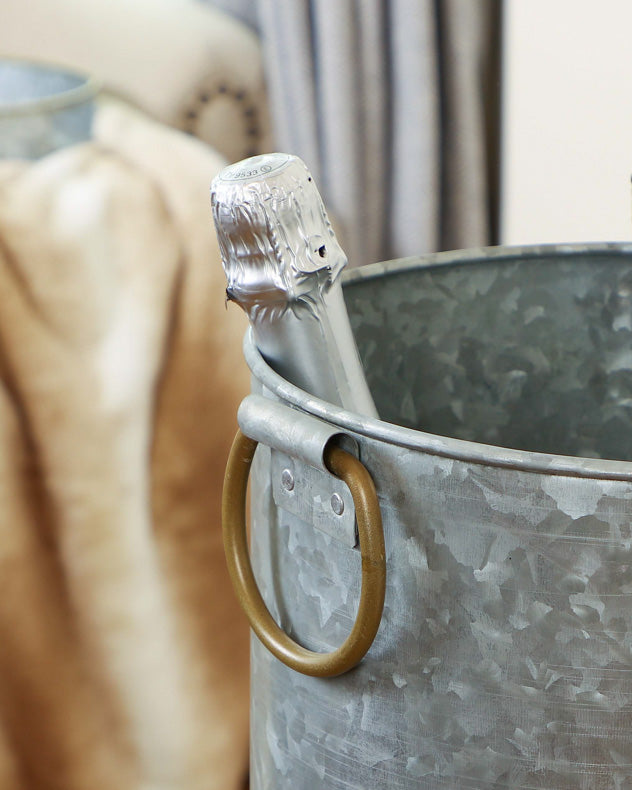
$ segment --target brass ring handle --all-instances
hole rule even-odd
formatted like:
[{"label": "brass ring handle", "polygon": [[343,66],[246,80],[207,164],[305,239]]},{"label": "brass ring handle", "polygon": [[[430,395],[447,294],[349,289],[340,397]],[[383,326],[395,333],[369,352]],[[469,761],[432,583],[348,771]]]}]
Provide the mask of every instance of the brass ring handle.
[{"label": "brass ring handle", "polygon": [[355,505],[361,555],[362,577],[360,599],[356,619],[350,634],[340,647],[329,653],[313,652],[296,643],[275,622],[262,599],[252,569],[249,556],[245,512],[246,493],[249,473],[257,443],[238,430],[229,456],[224,482],[222,512],[224,547],[230,576],[238,598],[254,632],[271,653],[286,665],[303,674],[320,677],[329,677],[339,675],[356,666],[370,648],[380,624],[384,604],[386,571],[384,540],[380,510],[374,484],[367,470],[359,460],[336,446],[325,449],[325,461],[328,469],[348,485]]}]

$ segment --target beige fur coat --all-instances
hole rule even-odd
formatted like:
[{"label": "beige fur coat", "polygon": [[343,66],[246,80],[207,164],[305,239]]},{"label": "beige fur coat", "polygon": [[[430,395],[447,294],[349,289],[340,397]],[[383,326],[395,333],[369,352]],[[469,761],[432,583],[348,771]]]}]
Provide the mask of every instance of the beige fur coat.
[{"label": "beige fur coat", "polygon": [[53,154],[33,164],[0,162],[0,789],[9,790],[231,790],[242,787],[247,769],[247,629],[230,588],[222,556],[219,502],[223,465],[236,424],[236,406],[248,387],[241,351],[242,315],[224,306],[224,280],[211,222],[209,184],[223,162],[206,147],[111,102],[97,114],[96,141]]}]

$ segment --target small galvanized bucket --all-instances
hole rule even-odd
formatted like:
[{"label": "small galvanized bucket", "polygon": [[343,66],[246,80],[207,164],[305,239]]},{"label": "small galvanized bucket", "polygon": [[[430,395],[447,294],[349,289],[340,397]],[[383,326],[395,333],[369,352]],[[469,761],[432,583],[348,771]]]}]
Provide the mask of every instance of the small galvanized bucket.
[{"label": "small galvanized bucket", "polygon": [[[231,464],[227,480],[232,493],[236,473],[243,493],[250,454],[259,442],[251,475],[253,579],[242,555],[245,541],[229,542],[229,558],[252,622],[268,646],[252,638],[252,790],[542,788],[549,790],[626,790],[632,783],[632,244],[470,250],[374,265],[348,274],[344,294],[380,420],[367,419],[311,397],[272,372],[247,338],[245,351],[255,388],[240,410],[240,429],[254,440]],[[374,482],[383,526],[386,578],[383,612],[381,608],[380,528],[362,497],[327,471],[332,445],[357,458]],[[311,677],[311,652],[334,655],[332,667],[324,658],[313,675],[337,674],[366,654],[355,668],[333,677]],[[280,627],[274,633],[252,583],[255,579],[265,605]],[[363,644],[350,658],[349,633]],[[356,518],[368,535],[356,537]]]}]

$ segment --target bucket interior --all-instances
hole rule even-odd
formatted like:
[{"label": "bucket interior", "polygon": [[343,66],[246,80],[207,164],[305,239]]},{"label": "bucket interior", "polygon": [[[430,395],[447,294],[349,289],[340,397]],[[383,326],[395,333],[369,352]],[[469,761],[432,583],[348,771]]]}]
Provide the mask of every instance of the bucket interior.
[{"label": "bucket interior", "polygon": [[345,298],[369,385],[382,420],[435,434],[511,448],[565,455],[621,460],[632,459],[632,252],[619,249],[570,252],[544,248],[529,254],[428,265],[396,262],[379,275],[353,278],[345,284]]}]

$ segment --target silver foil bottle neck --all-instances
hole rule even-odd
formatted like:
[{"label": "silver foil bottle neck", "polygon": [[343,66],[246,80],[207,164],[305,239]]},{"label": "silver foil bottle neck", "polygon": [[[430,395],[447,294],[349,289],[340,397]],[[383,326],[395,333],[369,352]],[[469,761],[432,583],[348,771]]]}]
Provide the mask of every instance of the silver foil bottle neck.
[{"label": "silver foil bottle neck", "polygon": [[276,153],[249,158],[225,169],[214,179],[211,187],[213,215],[226,276],[228,298],[238,303],[248,315],[258,349],[273,369],[289,381],[314,395],[362,414],[375,416],[375,407],[369,392],[351,330],[340,283],[340,275],[347,261],[330,224],[322,199],[305,164],[295,156]]},{"label": "silver foil bottle neck", "polygon": [[291,308],[296,299],[308,303],[318,293],[328,290],[337,279],[348,261],[335,236],[320,195],[306,166],[300,158],[287,154],[273,153],[253,157],[226,168],[214,179],[211,189],[213,215],[226,276],[228,298],[240,304],[254,321],[264,312],[278,313]]}]

